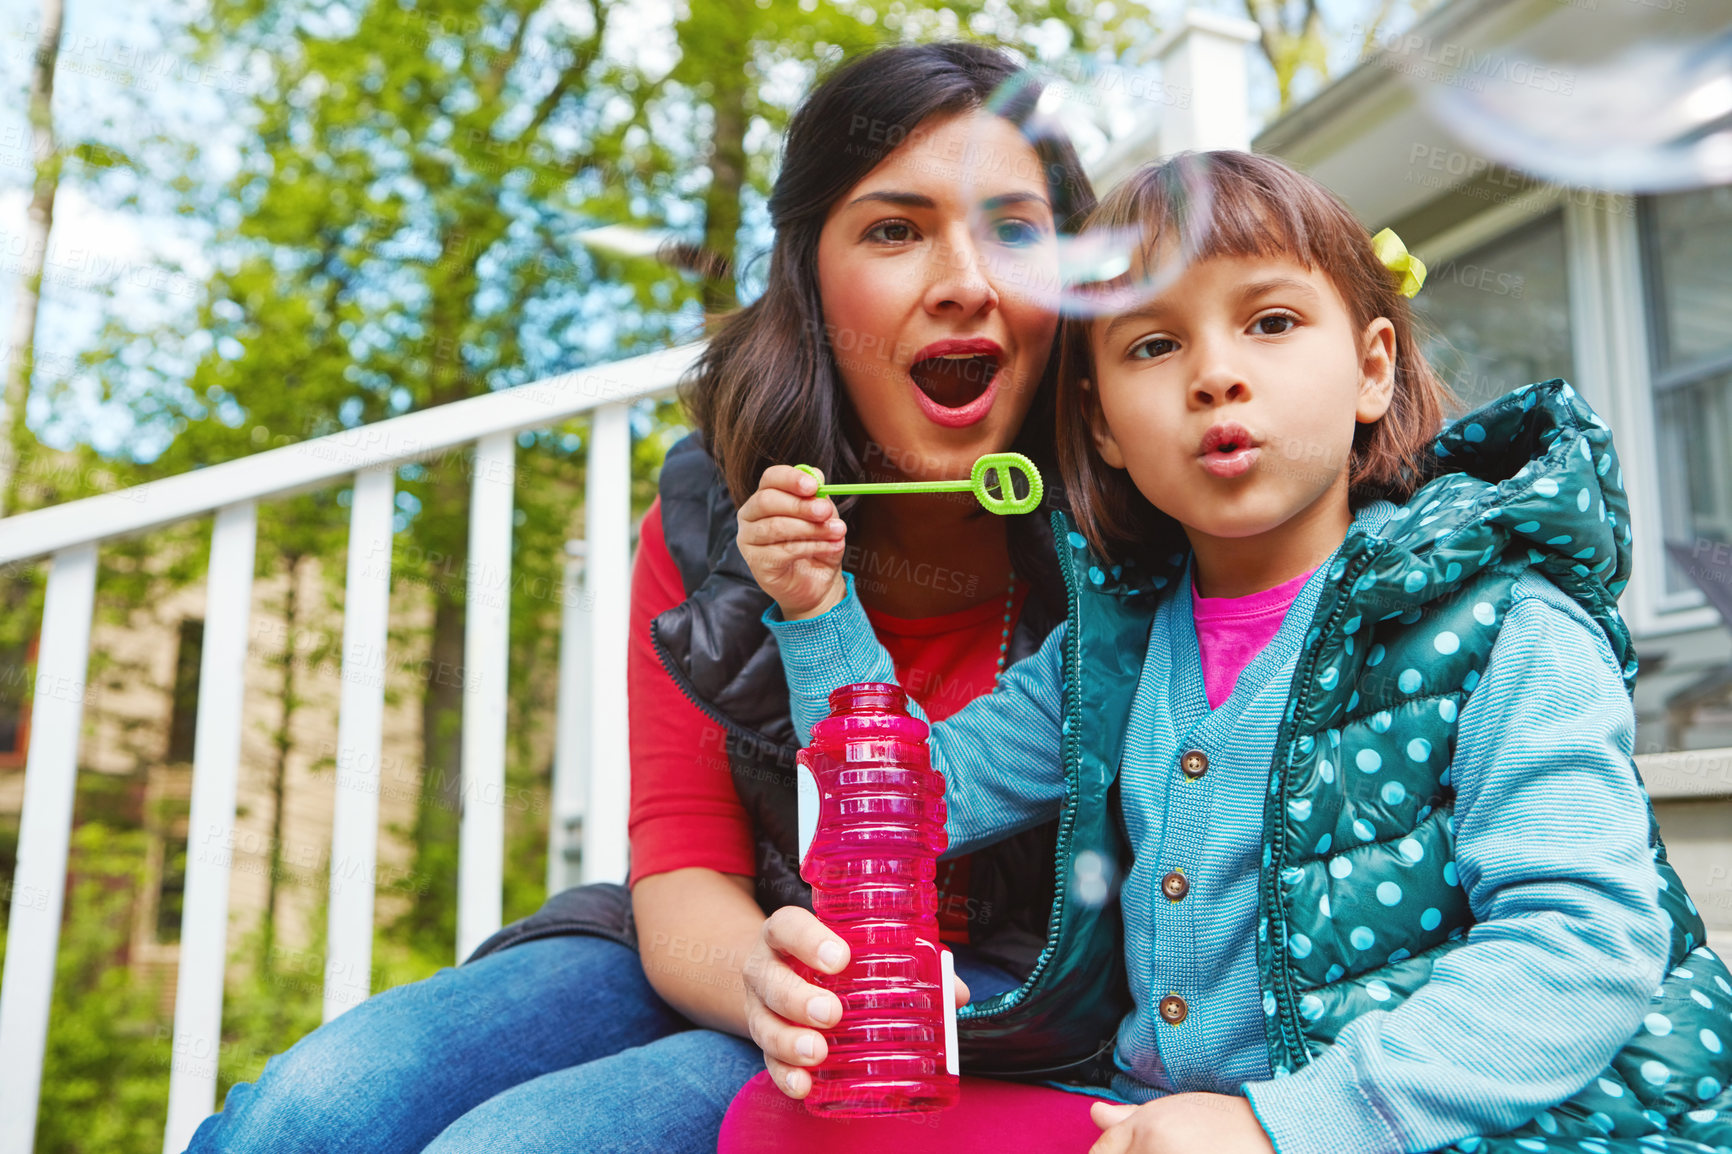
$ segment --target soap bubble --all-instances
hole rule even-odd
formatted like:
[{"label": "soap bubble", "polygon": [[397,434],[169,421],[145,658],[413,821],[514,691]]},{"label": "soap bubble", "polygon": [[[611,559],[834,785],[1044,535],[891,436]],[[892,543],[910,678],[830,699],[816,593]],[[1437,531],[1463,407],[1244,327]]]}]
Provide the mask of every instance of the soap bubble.
[{"label": "soap bubble", "polygon": [[1073,865],[1072,891],[1079,903],[1087,908],[1098,908],[1106,904],[1117,881],[1117,872],[1113,863],[1103,855],[1094,850],[1085,850],[1076,855]]},{"label": "soap bubble", "polygon": [[[971,219],[976,250],[986,270],[1002,291],[1018,292],[1063,315],[1094,316],[1120,312],[1148,301],[1179,277],[1198,239],[1188,233],[1163,246],[1159,261],[1145,260],[1147,244],[1141,227],[1098,227],[1081,236],[1064,234],[1016,244],[1015,204],[1005,204],[1005,191],[1016,185],[1028,162],[1026,152],[1004,148],[1002,122],[983,117],[963,163],[963,203],[975,206]],[[1071,151],[1097,179],[1114,180],[1157,156],[1158,132],[1165,110],[1189,98],[1188,91],[1169,90],[1153,66],[1102,62],[1078,56],[1054,65],[1029,67],[1003,83],[987,102],[986,109],[1016,127],[1047,173],[1057,175],[1053,161]],[[1200,222],[1207,219],[1208,183],[1203,168],[1187,168],[1181,182],[1185,221]]]},{"label": "soap bubble", "polygon": [[1594,64],[1540,60],[1518,55],[1455,53],[1450,68],[1418,67],[1398,51],[1390,54],[1391,66],[1418,83],[1428,112],[1465,143],[1506,166],[1561,185],[1630,193],[1664,192],[1732,182],[1732,31],[1704,40],[1651,39],[1638,42]]}]

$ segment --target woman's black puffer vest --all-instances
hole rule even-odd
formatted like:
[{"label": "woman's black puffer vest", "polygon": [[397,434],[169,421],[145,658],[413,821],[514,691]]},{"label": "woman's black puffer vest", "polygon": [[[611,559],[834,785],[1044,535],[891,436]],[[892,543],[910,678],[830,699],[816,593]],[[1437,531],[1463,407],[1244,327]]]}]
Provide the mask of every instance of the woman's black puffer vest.
[{"label": "woman's black puffer vest", "polygon": [[[798,875],[795,757],[798,749],[779,652],[761,617],[772,601],[756,584],[736,544],[736,508],[717,467],[695,432],[670,449],[660,476],[661,517],[668,548],[681,573],[688,599],[656,618],[651,629],[656,650],[673,680],[697,707],[723,728],[728,769],[753,827],[757,851],[756,898],[766,913],[789,903],[811,908],[809,888]],[[947,901],[968,911],[971,946],[1018,976],[1027,975],[1044,946],[1052,902],[1056,823],[1047,823],[972,854],[966,895],[950,895]],[[1013,566],[1030,591],[1011,637],[1008,659],[1011,663],[1033,653],[1064,617],[1064,593],[1044,512],[1011,518]]]}]

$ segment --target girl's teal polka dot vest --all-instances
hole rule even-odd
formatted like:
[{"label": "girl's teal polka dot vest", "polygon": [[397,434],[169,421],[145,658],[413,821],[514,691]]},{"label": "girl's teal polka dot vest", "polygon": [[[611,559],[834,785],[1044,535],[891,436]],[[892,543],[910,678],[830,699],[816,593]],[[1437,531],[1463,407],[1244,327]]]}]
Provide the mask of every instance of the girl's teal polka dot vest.
[{"label": "girl's teal polka dot vest", "polygon": [[[1461,945],[1474,920],[1454,862],[1451,764],[1457,720],[1486,665],[1518,575],[1534,568],[1579,602],[1603,629],[1633,689],[1637,659],[1615,601],[1628,579],[1631,534],[1627,500],[1609,429],[1562,380],[1525,387],[1449,426],[1433,444],[1441,465],[1454,471],[1420,488],[1379,538],[1350,534],[1334,562],[1295,673],[1266,798],[1259,950],[1268,1049],[1276,1076],[1291,1072],[1326,1050],[1346,1023],[1369,1010],[1393,1008],[1424,984],[1436,960]],[[1667,971],[1643,1027],[1581,1092],[1510,1134],[1465,1139],[1454,1148],[1491,1154],[1555,1150],[1610,1154],[1665,1151],[1707,1154],[1732,1148],[1732,973],[1706,946],[1703,922],[1671,866],[1650,811],[1651,844],[1672,939]],[[1055,535],[1073,592],[1074,692],[1098,716],[1125,716],[1135,678],[1094,675],[1088,652],[1121,654],[1145,640],[1153,602],[1172,584],[1186,559],[1180,547],[1153,573],[1100,564],[1061,514]],[[1114,751],[1067,728],[1067,758],[1076,781],[1117,762]],[[1082,825],[1116,848],[1116,833],[1079,816]],[[1063,933],[1056,952],[1079,948]]]}]

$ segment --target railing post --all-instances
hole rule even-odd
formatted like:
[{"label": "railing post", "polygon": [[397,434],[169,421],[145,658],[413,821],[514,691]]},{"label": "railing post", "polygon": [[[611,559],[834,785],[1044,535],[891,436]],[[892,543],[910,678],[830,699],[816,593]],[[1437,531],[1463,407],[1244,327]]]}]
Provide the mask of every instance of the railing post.
[{"label": "railing post", "polygon": [[394,469],[387,467],[357,473],[353,484],[344,603],[344,628],[337,740],[335,796],[331,848],[327,951],[323,993],[323,1020],[327,1022],[368,997],[370,990],[388,616],[393,549]]},{"label": "railing post", "polygon": [[1248,108],[1247,46],[1257,41],[1261,31],[1254,21],[1189,7],[1181,15],[1179,23],[1152,46],[1149,54],[1161,61],[1164,91],[1171,98],[1162,111],[1159,135],[1159,154],[1165,157],[1184,150],[1250,150],[1251,124]]},{"label": "railing post", "polygon": [[[350,540],[324,1010],[327,1020],[367,996],[370,988],[394,468],[437,452],[478,441],[471,530],[470,618],[466,625],[463,805],[458,909],[459,955],[466,955],[501,922],[513,445],[517,432],[592,414],[588,524],[595,560],[583,572],[584,592],[564,605],[555,818],[568,839],[582,822],[581,880],[626,878],[629,783],[625,675],[630,576],[631,403],[670,391],[703,352],[696,344],[584,369],[92,497],[7,517],[0,532],[0,565],[52,557],[41,637],[6,959],[0,982],[0,1154],[27,1154],[34,1142],[65,893],[99,548],[106,541],[216,513],[196,747],[191,842],[165,1149],[177,1149],[212,1105],[226,947],[238,746],[256,531],[256,503],[355,480]],[[569,851],[559,855],[550,887],[573,880]]]},{"label": "railing post", "polygon": [[174,1029],[164,1154],[180,1154],[198,1125],[215,1108],[227,940],[229,892],[244,692],[244,672],[251,617],[257,522],[255,501],[247,501],[219,510],[215,518],[206,591],[206,611],[194,740],[194,767],[174,1021]]},{"label": "railing post", "polygon": [[626,881],[628,866],[629,767],[627,677],[628,620],[630,589],[630,521],[631,443],[628,405],[617,402],[599,407],[593,413],[586,479],[586,582],[591,619],[588,798],[585,814],[581,877],[584,883]]},{"label": "railing post", "polygon": [[579,875],[574,863],[581,846],[587,783],[588,736],[590,729],[590,632],[591,608],[584,582],[586,545],[581,541],[568,542],[564,575],[555,740],[546,886],[550,895],[579,882]]},{"label": "railing post", "polygon": [[514,435],[503,433],[487,436],[476,445],[469,517],[469,557],[466,592],[461,757],[462,786],[458,868],[457,960],[461,962],[502,924],[507,690],[514,481]]},{"label": "railing post", "polygon": [[33,1145],[63,903],[94,600],[98,550],[94,545],[79,545],[55,554],[48,578],[37,673],[32,698],[31,730],[3,979],[0,989],[0,1154],[29,1154]]}]

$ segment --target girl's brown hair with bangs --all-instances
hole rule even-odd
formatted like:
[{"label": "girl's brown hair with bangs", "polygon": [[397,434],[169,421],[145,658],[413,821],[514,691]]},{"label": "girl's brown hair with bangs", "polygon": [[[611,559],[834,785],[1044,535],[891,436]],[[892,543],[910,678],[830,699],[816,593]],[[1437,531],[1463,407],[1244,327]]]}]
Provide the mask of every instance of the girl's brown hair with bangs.
[{"label": "girl's brown hair with bangs", "polygon": [[[1358,332],[1379,316],[1393,324],[1397,355],[1391,406],[1380,420],[1357,427],[1349,464],[1349,502],[1356,507],[1378,498],[1404,502],[1429,476],[1435,464],[1428,448],[1447,412],[1459,406],[1453,393],[1422,356],[1409,300],[1398,292],[1399,279],[1375,254],[1368,231],[1339,199],[1315,181],[1274,158],[1237,151],[1183,153],[1136,171],[1106,196],[1080,229],[1141,235],[1141,259],[1151,263],[1171,241],[1193,262],[1218,257],[1287,257],[1328,276],[1340,295]],[[1092,430],[1101,418],[1096,393],[1085,383],[1094,380],[1090,318],[1066,319],[1061,344],[1056,420],[1059,462],[1073,516],[1098,556],[1114,561],[1164,554],[1181,541],[1176,523],[1149,503],[1124,471],[1107,466],[1097,453]]]}]

